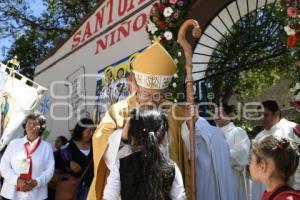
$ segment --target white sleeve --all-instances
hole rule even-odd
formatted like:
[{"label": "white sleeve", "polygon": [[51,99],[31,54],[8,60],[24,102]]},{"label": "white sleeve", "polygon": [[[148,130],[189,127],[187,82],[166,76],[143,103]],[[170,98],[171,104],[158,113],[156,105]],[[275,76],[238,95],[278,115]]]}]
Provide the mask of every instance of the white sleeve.
[{"label": "white sleeve", "polygon": [[121,141],[122,133],[122,129],[116,129],[109,138],[108,141],[108,146],[104,154],[104,157],[103,157],[107,167],[111,170],[111,169],[116,161],[118,150],[119,152],[119,148]]},{"label": "white sleeve", "polygon": [[188,157],[190,160],[190,145],[189,130],[186,122],[183,122],[181,128],[181,135],[185,146],[188,153]]},{"label": "white sleeve", "polygon": [[103,196],[103,200],[118,200],[120,195],[121,190],[121,186],[119,169],[119,165],[120,165],[119,161],[116,161],[114,165],[113,165],[109,175],[107,179],[107,182],[105,186]]},{"label": "white sleeve", "polygon": [[250,141],[245,131],[241,130],[236,130],[240,132],[236,135],[236,136],[234,145],[230,146],[230,153],[232,164],[233,166],[244,167],[248,164],[249,160],[250,148]]},{"label": "white sleeve", "polygon": [[8,146],[3,155],[1,159],[0,168],[1,174],[4,179],[10,184],[13,185],[17,185],[17,181],[19,176],[12,168],[11,160],[16,158],[15,157],[13,154],[13,150],[12,148],[14,147],[15,143],[13,140]]},{"label": "white sleeve", "polygon": [[183,182],[182,176],[180,171],[176,164],[175,165],[175,175],[171,190],[171,199],[174,200],[186,200],[186,196],[184,187]]},{"label": "white sleeve", "polygon": [[47,143],[46,142],[47,147],[46,149],[45,156],[47,159],[47,161],[42,165],[45,165],[44,170],[40,176],[36,178],[37,183],[37,187],[39,187],[46,186],[53,176],[55,167],[54,157],[51,145]]}]

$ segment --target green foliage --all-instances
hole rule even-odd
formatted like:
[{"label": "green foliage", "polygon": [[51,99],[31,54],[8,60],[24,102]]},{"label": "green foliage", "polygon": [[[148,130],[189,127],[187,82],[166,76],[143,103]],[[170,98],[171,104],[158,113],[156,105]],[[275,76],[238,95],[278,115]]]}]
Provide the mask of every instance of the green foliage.
[{"label": "green foliage", "polygon": [[248,133],[252,132],[253,130],[253,126],[249,121],[242,119],[235,119],[234,122],[235,125],[241,127],[243,129]]},{"label": "green foliage", "polygon": [[[209,90],[215,94],[215,101],[219,101],[228,102],[232,95],[238,95],[242,101],[250,97],[254,97],[261,94],[268,88],[276,83],[282,76],[294,81],[295,83],[300,81],[300,68],[295,66],[295,61],[300,59],[299,43],[293,48],[287,48],[287,36],[284,30],[284,26],[295,23],[299,24],[299,17],[296,19],[292,19],[287,16],[287,9],[286,0],[282,0],[274,6],[271,3],[268,7],[259,9],[244,17],[231,28],[231,33],[227,34],[220,42],[210,61],[207,73],[208,81],[210,87]],[[254,129],[252,123],[244,119],[236,119],[235,123],[245,129],[252,138],[259,131]],[[300,120],[300,115],[297,114],[296,120]],[[290,1],[295,3],[297,1]]]},{"label": "green foliage", "polygon": [[230,33],[225,36],[220,42],[213,54],[209,63],[207,73],[207,80],[210,86],[209,90],[216,95],[215,101],[219,101],[228,102],[233,94],[237,94],[243,99],[261,94],[267,88],[275,84],[283,74],[293,78],[296,74],[295,72],[295,55],[286,47],[285,36],[281,22],[275,14],[275,7],[269,6],[266,9],[262,8],[252,12],[246,16],[242,17],[239,22],[232,27]]},{"label": "green foliage", "polygon": [[300,124],[300,112],[297,112],[294,120],[295,123]]},{"label": "green foliage", "polygon": [[[295,55],[297,60],[300,59],[300,50],[299,52],[300,44],[300,18],[299,14],[300,10],[300,1],[296,0],[282,0],[278,2],[276,9],[276,15],[285,28],[286,33],[285,38],[286,43],[292,48],[290,50],[294,51],[294,55]],[[294,14],[290,11],[293,10],[294,9],[295,10]],[[289,32],[293,30],[293,33]],[[286,30],[289,29],[289,31]]]},{"label": "green foliage", "polygon": [[279,77],[280,72],[278,68],[273,68],[275,69],[264,70],[266,69],[256,69],[245,72],[245,76],[244,80],[240,81],[238,82],[240,82],[234,89],[239,95],[243,97],[256,96],[257,94],[261,94],[265,89],[271,85],[274,85],[275,82],[280,79],[280,75]]}]

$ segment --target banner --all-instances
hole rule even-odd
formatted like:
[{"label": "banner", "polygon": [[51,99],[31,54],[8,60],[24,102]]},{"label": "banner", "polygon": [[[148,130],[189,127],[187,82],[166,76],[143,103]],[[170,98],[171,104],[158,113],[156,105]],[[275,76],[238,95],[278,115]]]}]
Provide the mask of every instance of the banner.
[{"label": "banner", "polygon": [[[18,129],[21,125],[27,114],[32,111],[36,106],[46,88],[39,85],[20,74],[13,69],[9,68],[5,64],[0,63],[0,125],[0,137],[1,135],[0,144],[0,151],[14,138],[18,135],[24,134],[22,132],[18,132]],[[30,82],[30,85],[26,84]]]},{"label": "banner", "polygon": [[132,77],[130,65],[131,62],[134,58],[141,50],[129,56],[98,71],[98,77],[96,85],[96,96],[97,96],[95,112],[94,119],[96,123],[100,122],[104,115],[111,105],[126,98],[130,94],[131,88],[130,84],[130,80]]}]

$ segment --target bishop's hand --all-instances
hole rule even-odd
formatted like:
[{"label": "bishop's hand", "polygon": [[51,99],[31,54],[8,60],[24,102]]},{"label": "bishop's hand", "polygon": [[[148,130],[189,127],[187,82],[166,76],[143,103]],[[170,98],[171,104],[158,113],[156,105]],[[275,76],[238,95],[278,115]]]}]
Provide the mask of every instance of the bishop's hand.
[{"label": "bishop's hand", "polygon": [[185,116],[187,121],[191,119],[192,117],[194,122],[194,123],[198,120],[199,116],[199,113],[197,107],[193,104],[188,103],[185,107]]},{"label": "bishop's hand", "polygon": [[122,130],[122,137],[121,135],[122,141],[128,141],[128,135],[130,120],[127,120],[125,123],[125,124]]}]

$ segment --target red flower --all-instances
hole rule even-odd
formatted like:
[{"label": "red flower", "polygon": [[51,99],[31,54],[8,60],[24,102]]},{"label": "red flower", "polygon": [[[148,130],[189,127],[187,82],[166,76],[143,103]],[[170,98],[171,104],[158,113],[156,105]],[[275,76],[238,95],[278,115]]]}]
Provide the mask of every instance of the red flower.
[{"label": "red flower", "polygon": [[161,14],[164,10],[166,6],[162,3],[157,3],[157,7],[160,13],[161,11]]},{"label": "red flower", "polygon": [[290,48],[294,47],[296,44],[296,42],[297,40],[295,35],[291,35],[293,36],[289,36],[287,40],[287,46]]},{"label": "red flower", "polygon": [[298,110],[300,110],[300,101],[295,101],[294,103],[293,101],[293,106]]},{"label": "red flower", "polygon": [[159,27],[162,29],[164,29],[165,26],[163,21],[160,21],[159,23]]},{"label": "red flower", "polygon": [[162,35],[161,37],[161,41],[160,39],[161,44],[163,44],[167,42],[167,39]]},{"label": "red flower", "polygon": [[300,124],[296,125],[294,129],[294,133],[299,137],[300,137],[300,125],[298,125]]},{"label": "red flower", "polygon": [[172,4],[176,4],[177,2],[177,0],[170,0],[168,1]]},{"label": "red flower", "polygon": [[287,12],[288,16],[293,18],[297,18],[298,15],[297,8],[293,7],[289,7],[287,10]]}]

